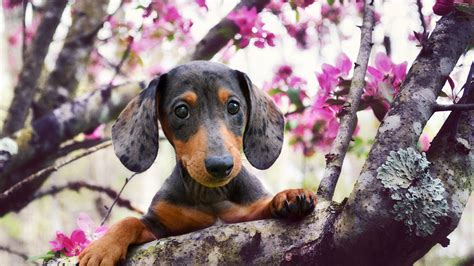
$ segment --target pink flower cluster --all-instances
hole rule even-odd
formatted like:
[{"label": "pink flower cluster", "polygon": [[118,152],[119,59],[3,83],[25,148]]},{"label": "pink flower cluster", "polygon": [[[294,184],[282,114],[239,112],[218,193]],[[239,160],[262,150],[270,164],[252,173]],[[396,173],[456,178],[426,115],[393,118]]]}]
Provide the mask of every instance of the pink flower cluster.
[{"label": "pink flower cluster", "polygon": [[407,61],[400,64],[394,64],[388,56],[383,53],[377,53],[375,59],[375,66],[368,66],[368,81],[364,91],[363,97],[366,99],[369,98],[381,100],[387,111],[394,97],[399,91],[400,87],[406,76],[407,66]]},{"label": "pink flower cluster", "polygon": [[[307,98],[306,92],[306,86],[307,82],[302,78],[293,74],[293,68],[289,65],[281,65],[277,70],[271,82],[264,82],[263,89],[269,93],[277,104],[283,109],[290,109],[291,105],[301,105],[303,101]],[[297,96],[290,100],[289,94],[293,92]]]},{"label": "pink flower cluster", "polygon": [[[339,121],[338,116],[343,106],[348,100],[347,96],[349,92],[350,82],[349,74],[353,65],[348,56],[343,53],[336,59],[335,65],[323,64],[322,71],[315,74],[319,85],[319,89],[315,96],[310,100],[306,93],[306,81],[293,74],[293,70],[289,65],[284,65],[279,68],[271,83],[264,83],[264,89],[270,93],[277,104],[287,110],[294,110],[287,114],[289,134],[291,138],[290,143],[302,151],[305,156],[311,156],[318,149],[328,149],[336,136],[339,128]],[[371,107],[378,118],[384,116],[394,96],[399,90],[401,84],[405,78],[407,63],[395,64],[384,53],[378,53],[375,58],[375,66],[368,66],[367,83],[361,103],[362,108]],[[356,129],[354,136],[358,130]]]},{"label": "pink flower cluster", "polygon": [[58,252],[63,252],[67,257],[77,256],[93,241],[99,238],[104,235],[107,231],[107,227],[103,226],[100,226],[94,229],[93,222],[91,218],[85,213],[80,213],[76,221],[78,229],[74,230],[69,237],[62,232],[57,230],[55,240],[49,242],[51,246],[53,251]]},{"label": "pink flower cluster", "polygon": [[135,53],[140,53],[159,46],[164,39],[178,41],[180,46],[188,47],[192,43],[192,38],[190,34],[190,29],[193,24],[191,20],[183,18],[178,10],[176,5],[170,1],[167,2],[163,1],[154,0],[145,10],[143,17],[153,17],[153,23],[144,25],[141,32],[141,37],[133,40],[132,49]]},{"label": "pink flower cluster", "polygon": [[23,0],[3,0],[2,2],[2,6],[4,10],[12,9],[16,7],[21,6]]},{"label": "pink flower cluster", "polygon": [[255,40],[253,42],[254,46],[259,48],[263,48],[267,45],[272,47],[276,45],[274,43],[275,35],[268,31],[263,29],[264,24],[259,17],[255,7],[249,9],[248,7],[244,7],[236,11],[231,12],[227,17],[230,20],[234,22],[239,29],[239,38],[237,39],[239,48],[244,48],[248,46],[251,40]]},{"label": "pink flower cluster", "polygon": [[335,137],[339,128],[339,122],[337,117],[342,105],[330,104],[330,100],[339,100],[342,98],[333,94],[348,75],[352,67],[352,63],[348,57],[343,53],[337,58],[336,65],[322,64],[322,73],[316,73],[317,79],[320,86],[320,89],[314,98],[311,105],[300,114],[296,113],[287,118],[291,120],[299,121],[297,126],[293,128],[290,132],[293,136],[296,147],[302,149],[304,156],[311,156],[318,149],[325,149],[329,148]]}]

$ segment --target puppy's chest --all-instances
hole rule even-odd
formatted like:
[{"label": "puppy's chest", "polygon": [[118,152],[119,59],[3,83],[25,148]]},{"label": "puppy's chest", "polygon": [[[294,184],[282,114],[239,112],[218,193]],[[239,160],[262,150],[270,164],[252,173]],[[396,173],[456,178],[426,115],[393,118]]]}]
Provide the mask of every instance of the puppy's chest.
[{"label": "puppy's chest", "polygon": [[196,182],[191,180],[188,180],[184,183],[188,198],[196,205],[204,205],[211,206],[215,204],[220,202],[227,201],[229,193],[229,188],[226,186],[214,188],[205,187]]}]

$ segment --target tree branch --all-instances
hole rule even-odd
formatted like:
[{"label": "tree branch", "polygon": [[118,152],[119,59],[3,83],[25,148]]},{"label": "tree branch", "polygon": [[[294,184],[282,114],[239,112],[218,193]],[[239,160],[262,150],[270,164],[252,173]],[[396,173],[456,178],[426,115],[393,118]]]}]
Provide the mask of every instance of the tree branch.
[{"label": "tree branch", "polygon": [[[193,54],[191,55],[190,60],[209,60],[227,44],[235,35],[239,29],[232,21],[228,20],[226,16],[217,24],[212,28],[209,31],[201,41],[197,44]],[[231,12],[238,10],[244,7],[250,8],[255,7],[257,12],[261,12],[266,5],[271,1],[269,0],[242,0],[239,4],[234,7]]]},{"label": "tree branch", "polygon": [[28,258],[28,256],[23,252],[18,251],[14,250],[13,250],[7,246],[4,246],[0,245],[0,250],[20,257],[24,260],[26,261]]},{"label": "tree branch", "polygon": [[27,53],[25,62],[23,62],[23,67],[20,74],[19,79],[14,91],[14,95],[4,125],[2,135],[7,135],[12,134],[22,128],[26,120],[32,101],[43,66],[44,60],[48,52],[51,41],[58,25],[65,7],[68,1],[66,0],[50,0],[47,4],[43,18],[37,30],[37,33],[34,38],[31,46]]},{"label": "tree branch", "polygon": [[423,13],[422,12],[423,5],[422,4],[421,0],[416,0],[417,9],[419,17],[423,31],[423,36],[425,36],[427,32],[427,28]]},{"label": "tree branch", "polygon": [[459,111],[463,111],[474,110],[474,104],[453,104],[449,105],[435,104],[433,108],[433,112],[446,111],[455,111],[455,110]]},{"label": "tree branch", "polygon": [[[405,151],[409,148],[415,147],[424,126],[432,114],[436,99],[458,59],[468,45],[474,41],[474,18],[455,12],[440,19],[430,37],[413,64],[394,101],[391,108],[385,117],[379,129],[374,143],[362,171],[343,211],[335,225],[334,241],[339,255],[346,262],[350,261],[355,264],[382,263],[381,260],[393,262],[400,264],[411,264],[419,258],[420,253],[416,253],[417,243],[421,240],[428,241],[431,247],[447,236],[439,229],[446,225],[444,219],[437,217],[425,216],[416,222],[433,226],[435,231],[428,230],[428,236],[423,238],[413,233],[409,233],[404,221],[396,220],[394,208],[395,201],[391,196],[386,184],[382,182],[378,172],[383,164],[392,164],[387,158],[401,151]],[[464,175],[457,167],[451,168],[448,163],[441,166],[456,174]],[[385,254],[380,261],[369,254]],[[460,163],[468,171],[472,171],[472,165]],[[456,221],[457,217],[447,217],[448,220]],[[391,180],[384,179],[388,184]],[[442,178],[437,175],[432,178]],[[401,203],[411,203],[407,200]],[[398,211],[402,213],[407,209]]]},{"label": "tree branch", "polygon": [[301,252],[300,247],[304,247],[314,255],[310,264],[315,265],[331,265],[330,246],[331,225],[337,215],[338,205],[332,205],[326,208],[316,209],[315,213],[300,221],[287,221],[274,219],[216,226],[184,235],[162,239],[132,249],[127,258],[126,265],[137,265],[166,264],[205,265],[211,264],[216,265],[256,265],[305,264],[297,261],[297,258]]},{"label": "tree branch", "polygon": [[75,161],[83,157],[93,153],[101,149],[111,146],[111,141],[103,143],[87,150],[79,154],[66,159],[65,160],[54,165],[46,168],[25,178],[11,187],[7,190],[0,194],[0,217],[10,211],[15,210],[21,209],[25,204],[31,201],[32,194],[30,190],[34,190],[38,187],[37,184],[41,184],[50,174],[56,171],[62,167]]},{"label": "tree branch", "polygon": [[374,27],[373,4],[371,0],[365,1],[363,24],[361,30],[361,41],[358,55],[354,70],[354,75],[350,87],[350,106],[344,106],[342,112],[339,129],[330,151],[326,156],[326,167],[325,172],[318,189],[318,195],[321,200],[331,201],[339,178],[343,162],[348,149],[351,138],[357,122],[357,112],[359,108],[361,98],[365,84],[365,77],[370,56],[371,49],[373,45],[372,40],[372,32]]},{"label": "tree branch", "polygon": [[3,191],[22,179],[21,173],[13,174],[13,172],[24,168],[27,164],[43,160],[47,155],[56,151],[59,147],[60,143],[72,138],[78,134],[95,128],[99,125],[113,120],[132,98],[138,94],[140,90],[140,84],[136,82],[110,88],[106,88],[92,92],[81,97],[73,102],[67,103],[58,108],[39,119],[33,122],[32,126],[23,129],[9,137],[0,138],[0,191]]},{"label": "tree branch", "polygon": [[64,185],[60,186],[53,186],[46,190],[38,192],[34,195],[32,200],[36,200],[46,196],[53,196],[57,194],[66,190],[72,190],[78,192],[82,188],[101,193],[103,193],[115,201],[118,206],[123,207],[142,215],[144,212],[135,207],[131,204],[130,200],[122,198],[116,191],[109,187],[105,187],[84,182],[80,181],[76,182],[70,182]]},{"label": "tree branch", "polygon": [[80,80],[85,72],[89,58],[95,42],[98,31],[97,30],[87,38],[77,38],[85,33],[96,29],[97,25],[103,26],[103,18],[107,15],[107,9],[109,0],[83,0],[81,1],[76,1],[73,6],[72,19],[72,23],[67,34],[66,39],[56,61],[55,67],[48,77],[39,99],[33,106],[35,119],[58,107],[62,104],[73,99]]}]

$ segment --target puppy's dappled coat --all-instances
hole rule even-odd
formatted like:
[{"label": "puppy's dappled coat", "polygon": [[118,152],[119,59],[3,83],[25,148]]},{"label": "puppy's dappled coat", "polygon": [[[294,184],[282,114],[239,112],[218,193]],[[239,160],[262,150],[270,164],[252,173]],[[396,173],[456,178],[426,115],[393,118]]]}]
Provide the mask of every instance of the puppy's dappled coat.
[{"label": "puppy's dappled coat", "polygon": [[143,172],[151,166],[157,156],[159,143],[158,120],[166,137],[175,149],[177,163],[173,172],[155,196],[147,212],[141,219],[129,217],[112,226],[107,234],[87,247],[80,255],[80,265],[113,264],[124,258],[129,245],[147,242],[157,238],[186,233],[213,225],[218,219],[230,223],[249,221],[274,217],[285,218],[296,218],[305,216],[314,209],[316,198],[312,192],[302,189],[285,190],[273,197],[267,193],[257,178],[247,171],[242,165],[241,150],[243,150],[249,162],[258,169],[265,169],[271,166],[280,154],[283,142],[284,118],[270,98],[254,86],[246,74],[229,68],[224,65],[205,61],[194,61],[177,67],[153,80],[145,90],[127,105],[112,128],[112,138],[116,155],[127,168],[135,172]]}]

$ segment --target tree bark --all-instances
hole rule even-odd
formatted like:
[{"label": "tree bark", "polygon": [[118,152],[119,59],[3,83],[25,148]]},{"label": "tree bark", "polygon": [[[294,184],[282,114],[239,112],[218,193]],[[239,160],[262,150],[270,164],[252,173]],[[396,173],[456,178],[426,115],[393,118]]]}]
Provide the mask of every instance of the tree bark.
[{"label": "tree bark", "polygon": [[25,62],[23,62],[23,67],[20,74],[18,83],[14,90],[14,96],[9,109],[4,125],[2,134],[7,135],[12,134],[23,127],[28,115],[31,105],[33,97],[43,66],[44,60],[48,52],[50,44],[60,20],[65,7],[68,1],[66,0],[51,0],[46,4],[44,16],[37,30],[37,33],[34,38],[31,46],[27,53]]},{"label": "tree bark", "polygon": [[13,170],[24,168],[27,164],[31,164],[42,160],[47,155],[57,150],[60,144],[64,141],[72,138],[78,134],[95,128],[102,123],[106,123],[117,117],[117,116],[130,100],[140,92],[140,84],[135,82],[113,88],[108,87],[85,95],[74,101],[63,105],[39,119],[33,122],[31,127],[27,127],[19,131],[12,136],[6,137],[0,139],[0,191],[3,191],[17,182],[21,181],[21,173],[12,174]]},{"label": "tree bark", "polygon": [[[399,192],[405,191],[396,184],[403,175],[404,167],[399,171],[393,171],[389,177],[383,175],[383,166],[397,168],[387,160],[395,155],[408,154],[409,147],[415,147],[423,128],[433,112],[437,97],[461,54],[474,40],[474,18],[461,13],[453,13],[438,20],[436,27],[412,66],[397,96],[379,128],[372,148],[342,215],[336,220],[334,240],[342,257],[362,264],[372,262],[379,257],[380,261],[392,261],[410,265],[425,253],[418,251],[420,243],[428,243],[429,248],[445,238],[457,225],[460,215],[446,211],[444,207],[445,201],[458,193],[464,193],[467,188],[458,187],[454,190],[447,186],[443,176],[435,169],[442,166],[448,172],[460,179],[472,179],[473,166],[471,162],[473,156],[471,135],[474,124],[469,123],[468,119],[463,120],[464,126],[459,133],[467,142],[467,151],[463,156],[471,160],[458,160],[460,155],[449,151],[450,146],[442,145],[438,149],[445,150],[443,164],[438,166],[439,160],[432,161],[429,169],[431,173],[429,186],[421,187],[421,172],[412,182],[408,196],[399,198]],[[446,194],[441,201],[425,198],[418,194],[427,193],[444,190]],[[396,215],[403,213],[404,209],[396,211],[398,206],[419,208],[418,212],[406,217]],[[417,164],[424,162],[417,157],[410,156],[404,160],[413,162],[414,165],[403,164],[405,167],[418,169]],[[452,208],[463,209],[466,201],[455,202],[447,201],[448,209]],[[448,232],[440,229],[446,226],[450,228]],[[441,132],[438,138],[443,138],[445,133]],[[432,149],[438,145],[435,141]],[[429,209],[422,206],[432,206]],[[376,257],[375,254],[384,254]],[[409,225],[404,223],[414,223]]]},{"label": "tree bark", "polygon": [[[299,254],[300,247],[308,247],[321,261],[316,260],[311,265],[330,263],[325,258],[329,258],[330,242],[327,242],[331,235],[332,225],[340,207],[336,203],[327,207],[315,210],[313,214],[301,221],[265,220],[227,225],[215,226],[185,235],[166,238],[133,248],[129,252],[126,263],[128,265],[154,265],[158,264],[171,265],[274,265],[288,263]],[[318,249],[312,249],[311,245],[317,245]]]},{"label": "tree bark", "polygon": [[109,0],[83,0],[75,2],[72,8],[72,22],[62,49],[59,54],[54,69],[50,74],[44,87],[41,92],[39,100],[33,105],[34,117],[38,118],[66,102],[74,99],[75,95],[80,79],[84,76],[91,52],[94,46],[97,34],[106,17]]}]

